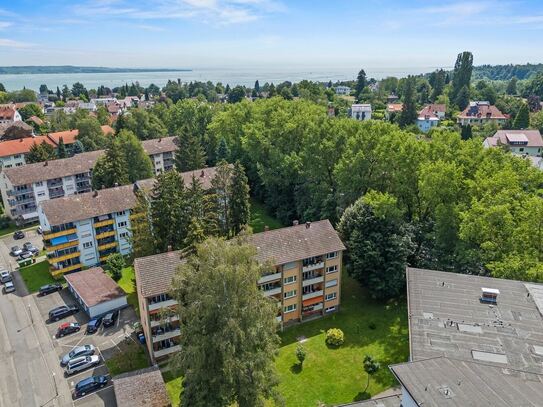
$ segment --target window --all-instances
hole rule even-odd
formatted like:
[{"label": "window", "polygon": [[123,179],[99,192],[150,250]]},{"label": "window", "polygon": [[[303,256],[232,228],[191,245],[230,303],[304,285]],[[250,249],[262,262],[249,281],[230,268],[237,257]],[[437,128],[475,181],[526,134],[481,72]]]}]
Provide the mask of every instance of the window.
[{"label": "window", "polygon": [[36,188],[37,187],[39,187],[43,186],[43,181],[39,181],[35,183]]},{"label": "window", "polygon": [[285,306],[284,309],[284,313],[287,313],[292,312],[296,310],[297,306],[296,304],[290,304],[292,305]]},{"label": "window", "polygon": [[295,296],[296,296],[296,290],[290,290],[292,291],[288,291],[284,293],[284,298],[286,299],[291,298]]},{"label": "window", "polygon": [[45,196],[45,192],[40,192],[36,195],[39,197],[41,197]]},{"label": "window", "polygon": [[82,239],[86,238],[91,236],[91,233],[90,232],[86,232],[85,234],[84,232],[81,236]]},{"label": "window", "polygon": [[326,314],[327,313],[332,312],[336,310],[336,308],[334,305],[333,307],[329,307],[325,309]]},{"label": "window", "polygon": [[326,287],[327,288],[336,286],[338,284],[338,280],[336,279],[328,281],[327,281],[325,285]]},{"label": "window", "polygon": [[291,263],[287,263],[283,265],[283,270],[287,270],[295,268],[297,265],[297,263],[295,262],[289,262]]},{"label": "window", "polygon": [[284,283],[285,285],[290,284],[291,284],[297,281],[297,276],[291,276],[289,277],[288,277],[284,279]]},{"label": "window", "polygon": [[92,247],[93,247],[93,243],[92,241],[90,242],[85,242],[83,243],[83,247],[84,249],[88,249]]},{"label": "window", "polygon": [[337,257],[337,252],[329,252],[331,253],[327,253],[326,258],[327,259],[333,259]]},{"label": "window", "polygon": [[522,152],[524,151],[524,148],[519,148],[519,151]]},{"label": "window", "polygon": [[337,294],[336,292],[332,292],[334,293],[326,294],[325,299],[326,301],[330,301],[335,299],[337,298]]},{"label": "window", "polygon": [[116,215],[119,216],[123,216],[125,213],[125,211],[119,211],[121,212],[116,212]]},{"label": "window", "polygon": [[122,227],[126,227],[127,225],[127,221],[121,221],[123,222],[118,222],[117,226],[120,228]]},{"label": "window", "polygon": [[329,273],[333,273],[338,271],[338,266],[336,265],[331,266],[327,267],[326,273],[329,274]]},{"label": "window", "polygon": [[122,232],[121,234],[120,232],[120,237],[124,239],[127,239],[129,236],[129,232]]},{"label": "window", "polygon": [[16,159],[21,158],[21,154],[18,154],[14,155],[14,158]]},{"label": "window", "polygon": [[20,163],[16,163],[15,166],[18,167],[22,166],[24,164],[22,163],[18,162]]}]

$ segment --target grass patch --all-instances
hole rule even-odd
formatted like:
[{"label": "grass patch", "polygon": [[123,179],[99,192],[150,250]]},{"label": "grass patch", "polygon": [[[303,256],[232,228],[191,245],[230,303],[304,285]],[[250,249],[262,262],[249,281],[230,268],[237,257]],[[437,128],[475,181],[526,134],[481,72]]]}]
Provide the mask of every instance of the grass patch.
[{"label": "grass patch", "polygon": [[105,361],[107,367],[111,376],[115,376],[124,373],[145,368],[149,366],[149,362],[144,346],[129,339],[118,344],[119,350],[110,358]]},{"label": "grass patch", "polygon": [[30,265],[26,267],[20,268],[19,272],[29,292],[33,293],[38,291],[41,286],[48,284],[62,282],[60,283],[64,283],[64,278],[56,279],[51,276],[49,269],[49,264],[47,260]]},{"label": "grass patch", "polygon": [[251,198],[250,222],[249,223],[254,233],[258,233],[264,231],[265,226],[267,226],[271,229],[276,229],[284,226],[275,218],[270,215],[264,205],[253,198]]},{"label": "grass patch", "polygon": [[177,376],[168,371],[162,373],[164,381],[165,381],[166,389],[172,402],[172,406],[180,406],[180,397],[182,382],[182,376]]},{"label": "grass patch", "polygon": [[135,275],[133,266],[128,266],[122,269],[122,276],[117,282],[118,284],[123,290],[127,295],[127,300],[128,304],[132,306],[135,310],[137,315],[139,316],[139,306],[138,299],[135,287]]},{"label": "grass patch", "polygon": [[18,230],[18,227],[12,222],[10,222],[7,226],[0,229],[0,237],[6,236],[11,234],[17,230]]}]

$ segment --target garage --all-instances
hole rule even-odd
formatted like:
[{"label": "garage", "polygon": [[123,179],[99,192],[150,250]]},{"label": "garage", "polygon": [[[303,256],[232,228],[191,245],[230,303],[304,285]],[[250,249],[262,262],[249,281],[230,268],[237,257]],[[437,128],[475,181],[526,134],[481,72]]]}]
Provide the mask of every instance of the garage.
[{"label": "garage", "polygon": [[126,295],[113,279],[107,275],[101,267],[95,267],[89,269],[65,275],[64,277],[67,282],[69,291],[72,293],[80,307],[85,311],[90,318],[103,315],[107,313],[127,306],[127,302]]}]

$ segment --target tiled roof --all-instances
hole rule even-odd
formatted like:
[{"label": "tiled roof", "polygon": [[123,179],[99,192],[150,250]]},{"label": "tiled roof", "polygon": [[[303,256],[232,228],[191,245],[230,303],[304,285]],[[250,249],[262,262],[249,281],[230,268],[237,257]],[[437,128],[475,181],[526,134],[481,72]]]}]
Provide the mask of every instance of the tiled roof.
[{"label": "tiled roof", "polygon": [[506,146],[511,141],[527,141],[527,147],[543,147],[543,139],[539,130],[499,130],[491,137],[487,138],[489,144],[493,146],[501,144]]},{"label": "tiled roof", "polygon": [[139,293],[145,297],[150,297],[169,292],[171,289],[171,282],[177,268],[184,260],[181,259],[181,251],[173,251],[164,253],[134,259],[134,267]]},{"label": "tiled roof", "polygon": [[130,184],[79,194],[71,195],[61,198],[44,201],[40,204],[47,219],[50,225],[57,225],[91,218],[116,212],[132,209],[136,203],[136,197],[133,191],[134,185]]},{"label": "tiled roof", "polygon": [[487,102],[470,102],[470,105],[462,112],[460,114],[457,118],[463,118],[500,119],[506,119],[506,117],[495,105],[491,105]]},{"label": "tiled roof", "polygon": [[27,137],[19,139],[13,140],[8,140],[0,142],[0,157],[6,157],[18,154],[25,154],[29,152],[31,147],[35,143],[37,144],[46,143],[54,146],[54,143],[49,140],[46,136],[39,136],[37,137]]},{"label": "tiled roof", "polygon": [[306,258],[325,254],[330,252],[341,251],[346,249],[331,223],[327,220],[316,221],[309,224],[303,224],[259,233],[249,236],[249,243],[257,247],[257,260],[261,262],[271,261],[276,265],[288,263]]},{"label": "tiled roof", "polygon": [[443,115],[446,111],[446,105],[444,104],[429,104],[424,107],[419,113],[419,118],[424,118],[428,116],[430,118],[438,118],[437,112],[438,113],[443,113]]},{"label": "tiled roof", "polygon": [[[185,186],[189,186],[192,181],[193,176],[197,178],[202,184],[202,188],[205,190],[211,189],[212,185],[211,182],[215,176],[216,171],[216,167],[211,167],[198,170],[185,172],[180,174],[182,176],[183,180]],[[150,179],[141,180],[136,182],[138,187],[146,193],[149,193],[153,188],[157,178],[148,178]]]},{"label": "tiled roof", "polygon": [[170,407],[171,403],[165,385],[163,378],[158,366],[153,366],[147,368],[126,373],[113,377],[114,389],[117,407]]},{"label": "tiled roof", "polygon": [[0,106],[0,120],[13,120],[14,117],[17,111],[15,107],[11,106],[7,105],[9,106]]},{"label": "tiled roof", "polygon": [[158,154],[166,152],[172,152],[177,150],[177,146],[176,142],[178,137],[173,137],[168,137],[155,139],[145,140],[142,141],[142,145],[148,155]]},{"label": "tiled roof", "polygon": [[[71,144],[75,142],[78,135],[78,129],[74,129],[72,130],[63,131],[51,133],[47,135],[54,143],[58,145],[61,137],[65,144]],[[101,128],[104,135],[113,134],[114,132],[112,128],[108,125],[102,125]]]},{"label": "tiled roof", "polygon": [[26,137],[32,136],[33,132],[33,127],[26,123],[22,121],[17,121],[13,122],[9,122],[0,124],[0,137],[6,139],[6,133],[12,133],[15,131],[17,134],[26,133]]},{"label": "tiled roof", "polygon": [[398,112],[402,111],[403,107],[403,104],[401,103],[393,103],[387,105],[387,111],[390,113],[394,112]]},{"label": "tiled roof", "polygon": [[30,184],[36,182],[51,179],[60,178],[90,171],[94,166],[97,159],[103,154],[103,150],[81,153],[69,158],[53,160],[51,161],[36,163],[18,167],[8,168],[3,170],[6,176],[14,186]]},{"label": "tiled roof", "polygon": [[101,267],[96,267],[74,273],[65,274],[64,276],[69,285],[74,289],[85,304],[90,307],[122,297],[126,295],[124,291],[118,286],[112,278],[107,275]]},{"label": "tiled roof", "polygon": [[44,121],[40,118],[34,115],[30,117],[29,120],[33,122],[37,125],[40,126],[44,124]]}]

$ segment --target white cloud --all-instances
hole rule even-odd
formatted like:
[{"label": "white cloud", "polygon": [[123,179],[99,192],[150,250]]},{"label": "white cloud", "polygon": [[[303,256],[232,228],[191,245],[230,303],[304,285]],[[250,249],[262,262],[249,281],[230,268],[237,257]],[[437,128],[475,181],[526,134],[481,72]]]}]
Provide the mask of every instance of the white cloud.
[{"label": "white cloud", "polygon": [[461,16],[463,17],[477,15],[489,9],[491,5],[485,2],[474,2],[470,3],[466,2],[461,2],[459,3],[454,3],[446,4],[438,6],[433,6],[419,9],[418,11],[423,13],[432,14],[446,14],[452,17],[456,17]]},{"label": "white cloud", "polygon": [[27,48],[32,46],[32,44],[18,41],[10,39],[0,38],[0,48],[4,47],[5,48]]},{"label": "white cloud", "polygon": [[13,25],[11,24],[13,23],[8,22],[0,21],[0,30],[3,30]]}]

